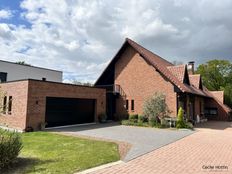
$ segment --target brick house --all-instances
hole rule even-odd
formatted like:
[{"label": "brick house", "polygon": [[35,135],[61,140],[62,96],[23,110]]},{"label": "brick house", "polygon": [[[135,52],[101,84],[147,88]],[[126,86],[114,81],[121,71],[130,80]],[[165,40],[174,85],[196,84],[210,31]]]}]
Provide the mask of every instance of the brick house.
[{"label": "brick house", "polygon": [[[52,127],[87,123],[98,122],[98,114],[107,113],[107,120],[113,120],[126,114],[142,114],[144,101],[156,92],[163,92],[166,96],[166,102],[171,112],[171,116],[176,117],[178,109],[181,105],[184,108],[187,118],[191,120],[196,120],[197,115],[202,118],[207,117],[208,119],[223,120],[228,120],[231,110],[230,108],[223,104],[224,96],[223,91],[208,91],[202,84],[201,76],[194,73],[194,63],[191,62],[187,65],[180,65],[176,66],[164,59],[144,48],[130,39],[127,39],[123,45],[99,78],[93,87],[67,84],[61,82],[41,80],[46,73],[37,79],[21,79],[0,83],[1,90],[6,93],[2,100],[4,106],[0,115],[0,126],[5,126],[16,129],[23,130],[30,127],[38,131],[46,122],[46,127]],[[58,77],[63,73],[58,72]],[[31,74],[26,74],[27,77]],[[39,75],[35,74],[36,78]]]},{"label": "brick house", "polygon": [[170,116],[176,117],[180,105],[185,110],[186,118],[196,121],[198,115],[202,119],[206,117],[209,119],[220,120],[228,120],[230,115],[231,109],[223,103],[224,98],[223,91],[208,91],[202,84],[201,76],[198,74],[194,74],[194,62],[191,62],[187,65],[178,65],[176,66],[164,59],[148,50],[130,39],[126,39],[126,40],[120,49],[96,82],[94,86],[105,88],[107,91],[107,104],[106,108],[109,119],[113,119],[118,116],[135,113],[138,114],[143,114],[143,105],[146,99],[156,92],[160,92],[166,94],[166,102],[171,112]]}]

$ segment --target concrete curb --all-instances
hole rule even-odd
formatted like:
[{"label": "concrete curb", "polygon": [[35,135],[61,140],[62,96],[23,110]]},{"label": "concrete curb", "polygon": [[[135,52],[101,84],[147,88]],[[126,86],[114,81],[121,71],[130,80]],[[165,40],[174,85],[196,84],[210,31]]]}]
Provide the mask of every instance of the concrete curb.
[{"label": "concrete curb", "polygon": [[79,172],[73,174],[89,174],[89,173],[97,171],[103,169],[113,166],[118,165],[124,163],[124,162],[120,160],[118,161],[106,164],[92,168]]}]

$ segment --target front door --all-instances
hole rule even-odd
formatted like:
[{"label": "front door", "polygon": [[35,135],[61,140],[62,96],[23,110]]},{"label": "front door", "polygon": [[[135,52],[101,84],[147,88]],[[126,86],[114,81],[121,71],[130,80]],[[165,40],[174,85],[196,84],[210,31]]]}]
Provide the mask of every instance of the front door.
[{"label": "front door", "polygon": [[114,119],[114,115],[116,111],[116,98],[114,94],[110,92],[111,93],[107,93],[106,96],[106,108],[107,120],[112,120]]}]

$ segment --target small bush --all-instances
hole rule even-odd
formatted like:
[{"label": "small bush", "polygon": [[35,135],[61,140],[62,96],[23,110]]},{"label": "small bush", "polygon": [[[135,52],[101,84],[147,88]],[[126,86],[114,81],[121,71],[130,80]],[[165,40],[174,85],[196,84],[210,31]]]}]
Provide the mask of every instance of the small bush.
[{"label": "small bush", "polygon": [[105,113],[102,113],[98,115],[98,119],[100,123],[106,122],[107,116]]},{"label": "small bush", "polygon": [[148,119],[143,115],[138,115],[138,122],[139,122],[143,123],[148,121]]},{"label": "small bush", "polygon": [[20,137],[19,133],[13,132],[12,132],[5,130],[0,129],[0,169],[6,167],[16,159],[22,147],[21,137]]},{"label": "small bush", "polygon": [[176,126],[176,128],[185,128],[186,126],[184,120],[183,116],[184,118],[184,111],[181,106],[178,111],[178,116]]},{"label": "small bush", "polygon": [[132,123],[138,123],[138,119],[130,119],[129,121]]},{"label": "small bush", "polygon": [[122,120],[121,123],[123,125],[130,125],[130,121],[128,120]]},{"label": "small bush", "polygon": [[155,118],[153,117],[152,116],[149,120],[149,125],[152,127],[154,127],[156,124],[157,123]]},{"label": "small bush", "polygon": [[143,123],[141,122],[135,122],[128,120],[122,120],[121,123],[122,125],[131,126],[135,126],[148,127],[149,126],[147,122]]},{"label": "small bush", "polygon": [[130,115],[129,116],[129,120],[138,120],[138,114],[132,114]]},{"label": "small bush", "polygon": [[185,124],[185,128],[189,129],[193,129],[193,124],[191,122],[188,122]]}]

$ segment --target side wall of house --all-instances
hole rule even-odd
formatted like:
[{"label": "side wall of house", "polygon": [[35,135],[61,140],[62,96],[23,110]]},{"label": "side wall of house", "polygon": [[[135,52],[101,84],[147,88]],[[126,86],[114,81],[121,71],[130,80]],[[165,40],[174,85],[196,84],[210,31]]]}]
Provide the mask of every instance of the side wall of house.
[{"label": "side wall of house", "polygon": [[205,107],[208,108],[217,108],[218,114],[215,116],[205,116],[210,120],[226,121],[228,121],[230,116],[230,113],[227,112],[219,103],[214,100],[216,99],[207,99],[205,103]]},{"label": "side wall of house", "polygon": [[105,89],[103,89],[81,86],[64,84],[60,83],[56,83],[39,81],[30,80],[29,83],[29,98],[28,102],[27,119],[27,126],[33,127],[36,130],[40,128],[41,123],[44,123],[45,121],[46,101],[46,97],[58,97],[73,98],[94,99],[96,100],[96,108],[95,121],[97,121],[97,116],[101,113],[105,113],[106,99],[106,94]]},{"label": "side wall of house", "polygon": [[[27,110],[28,90],[28,81],[16,81],[18,82],[4,83],[0,84],[1,89],[0,87],[1,92],[5,93],[6,97],[7,95],[7,99],[9,102],[9,96],[12,96],[12,108],[11,113],[8,113],[8,109],[10,108],[6,108],[6,114],[2,113],[0,115],[0,125],[5,126],[16,129],[23,130],[26,128],[26,118]],[[3,104],[3,101],[1,101],[1,104]],[[3,100],[3,98],[0,99]]]},{"label": "side wall of house", "polygon": [[[143,105],[146,99],[153,95],[156,92],[161,92],[166,94],[166,101],[169,108],[172,112],[171,115],[176,117],[177,105],[177,97],[174,91],[174,86],[168,81],[158,72],[156,71],[154,67],[150,65],[131,47],[128,47],[122,55],[115,65],[115,84],[119,84],[126,95],[126,98],[129,102],[129,108],[128,113],[130,114],[134,113],[141,114],[143,113]],[[124,106],[125,102],[123,102],[122,98],[117,99],[116,110],[117,114],[123,114],[127,112]],[[131,110],[131,100],[134,100],[134,111]]]}]

